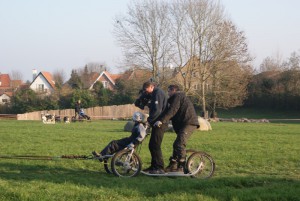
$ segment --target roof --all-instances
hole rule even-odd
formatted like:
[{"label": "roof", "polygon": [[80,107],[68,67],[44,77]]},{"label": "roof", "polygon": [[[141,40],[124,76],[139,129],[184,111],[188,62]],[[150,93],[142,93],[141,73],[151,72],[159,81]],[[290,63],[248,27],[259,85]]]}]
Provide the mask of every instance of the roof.
[{"label": "roof", "polygon": [[23,81],[22,83],[22,80],[11,80],[11,86],[14,87],[20,87],[18,86],[22,85]]},{"label": "roof", "polygon": [[54,87],[55,89],[55,83],[52,78],[52,75],[48,72],[42,71],[44,72],[40,72],[35,78],[32,82],[33,83],[36,79],[38,77],[41,75],[43,76],[53,89]]},{"label": "roof", "polygon": [[4,94],[8,95],[6,96],[12,97],[13,96],[13,92],[11,91],[0,91],[0,96],[2,96]]},{"label": "roof", "polygon": [[140,79],[138,78],[143,78],[150,79],[152,76],[152,72],[150,70],[144,69],[137,68],[133,69],[130,69],[126,71],[121,75],[121,79],[126,80],[132,80],[137,78]]},{"label": "roof", "polygon": [[115,85],[116,80],[121,77],[121,74],[110,74],[109,72],[105,71],[103,71],[103,72],[99,74],[100,73],[92,73],[91,77],[92,75],[91,79],[94,80],[90,87],[91,90],[92,88],[96,82],[100,80],[101,78],[101,77],[105,76],[112,84],[113,85]]},{"label": "roof", "polygon": [[111,78],[115,81],[114,82],[122,76],[122,74],[110,74]]},{"label": "roof", "polygon": [[0,74],[0,81],[1,83],[0,87],[10,87],[10,79],[9,74]]},{"label": "roof", "polygon": [[52,87],[53,88],[55,88],[55,83],[52,78],[52,75],[48,72],[41,72],[41,73],[49,83]]}]

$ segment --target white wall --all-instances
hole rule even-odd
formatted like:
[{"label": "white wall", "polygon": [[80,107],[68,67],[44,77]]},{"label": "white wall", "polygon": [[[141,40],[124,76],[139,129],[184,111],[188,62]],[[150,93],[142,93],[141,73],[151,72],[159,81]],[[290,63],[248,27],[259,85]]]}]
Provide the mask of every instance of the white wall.
[{"label": "white wall", "polygon": [[10,101],[10,97],[5,94],[2,94],[0,97],[0,104],[2,105],[7,103],[2,101],[4,100],[2,99],[7,99],[9,103]]},{"label": "white wall", "polygon": [[52,92],[53,90],[52,86],[51,86],[45,78],[40,74],[34,81],[30,86],[31,89],[37,92],[40,92],[38,91],[39,89],[39,85],[42,84],[44,85],[44,91],[47,91],[47,94]]}]

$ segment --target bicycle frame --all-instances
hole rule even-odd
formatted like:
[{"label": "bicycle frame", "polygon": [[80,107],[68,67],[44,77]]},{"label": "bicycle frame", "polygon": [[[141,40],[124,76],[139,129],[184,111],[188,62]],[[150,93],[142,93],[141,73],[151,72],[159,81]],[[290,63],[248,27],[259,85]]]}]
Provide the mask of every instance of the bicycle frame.
[{"label": "bicycle frame", "polygon": [[[213,175],[215,168],[215,164],[211,156],[204,152],[192,150],[186,150],[189,154],[186,164],[184,172],[167,172],[163,174],[151,174],[147,172],[141,170],[142,162],[140,158],[136,153],[134,148],[128,149],[126,148],[113,155],[111,163],[112,172],[117,176],[122,177],[132,177],[137,175],[141,173],[147,176],[154,176],[159,177],[163,176],[172,177],[200,177],[205,179],[209,178]],[[103,156],[106,157],[108,156]],[[108,173],[107,169],[106,170]]]}]

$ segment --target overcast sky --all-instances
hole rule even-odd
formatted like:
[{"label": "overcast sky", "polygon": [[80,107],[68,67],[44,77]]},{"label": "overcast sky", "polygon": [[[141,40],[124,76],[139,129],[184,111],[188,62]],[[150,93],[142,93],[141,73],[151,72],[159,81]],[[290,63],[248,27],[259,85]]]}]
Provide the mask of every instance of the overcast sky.
[{"label": "overcast sky", "polygon": [[[16,71],[22,73],[24,81],[32,79],[32,68],[41,71],[47,71],[51,73],[63,68],[68,79],[72,69],[82,67],[86,64],[91,62],[106,63],[114,73],[118,72],[119,61],[121,56],[121,50],[116,44],[112,33],[114,17],[118,14],[126,12],[129,0],[0,0],[0,73],[9,73]],[[225,9],[226,13],[239,29],[245,32],[250,52],[255,57],[254,66],[258,67],[265,57],[279,55],[285,60],[294,51],[300,51],[300,0],[220,0]]]}]

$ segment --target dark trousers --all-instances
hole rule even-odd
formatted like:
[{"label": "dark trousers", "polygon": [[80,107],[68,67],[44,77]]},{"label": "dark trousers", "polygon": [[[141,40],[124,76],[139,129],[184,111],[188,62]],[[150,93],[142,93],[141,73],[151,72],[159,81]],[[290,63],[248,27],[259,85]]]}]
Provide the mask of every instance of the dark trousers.
[{"label": "dark trousers", "polygon": [[132,139],[128,138],[121,138],[123,139],[115,140],[112,141],[100,152],[102,156],[107,155],[108,155],[116,153],[116,152],[121,150],[128,146],[132,141]]},{"label": "dark trousers", "polygon": [[164,167],[164,162],[162,153],[161,148],[161,144],[163,139],[164,133],[168,125],[169,124],[163,124],[159,127],[152,127],[152,130],[150,139],[149,144],[149,148],[151,155],[152,159],[151,160],[151,167],[155,168],[156,169],[163,169]]},{"label": "dark trousers", "polygon": [[192,133],[196,128],[197,130],[197,126],[191,125],[186,125],[183,127],[175,130],[177,136],[173,144],[173,158],[179,162],[180,161],[185,161],[186,153],[186,145],[188,140],[192,134]]}]

